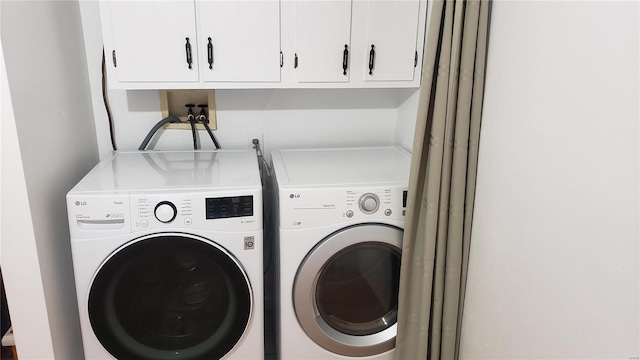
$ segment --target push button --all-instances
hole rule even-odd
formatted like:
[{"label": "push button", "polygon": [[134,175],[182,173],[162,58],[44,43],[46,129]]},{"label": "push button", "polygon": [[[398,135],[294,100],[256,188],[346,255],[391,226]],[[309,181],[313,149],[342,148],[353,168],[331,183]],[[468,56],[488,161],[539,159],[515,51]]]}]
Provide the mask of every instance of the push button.
[{"label": "push button", "polygon": [[255,248],[255,237],[253,236],[247,236],[249,237],[244,237],[244,250],[251,250]]},{"label": "push button", "polygon": [[386,209],[385,212],[384,212],[386,216],[390,216],[392,214],[392,210],[390,209]]},{"label": "push button", "polygon": [[346,216],[349,218],[353,217],[354,216],[354,212],[350,210],[349,210],[346,212]]}]

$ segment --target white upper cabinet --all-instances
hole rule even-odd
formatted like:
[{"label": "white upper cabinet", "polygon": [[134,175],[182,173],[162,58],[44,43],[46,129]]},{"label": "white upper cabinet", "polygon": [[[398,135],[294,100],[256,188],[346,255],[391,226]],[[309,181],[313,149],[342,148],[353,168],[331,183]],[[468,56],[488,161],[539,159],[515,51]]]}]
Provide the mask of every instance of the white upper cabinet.
[{"label": "white upper cabinet", "polygon": [[121,1],[100,1],[101,16],[110,87],[130,89],[318,88],[419,87],[426,22],[427,0],[168,0]]},{"label": "white upper cabinet", "polygon": [[417,47],[420,1],[416,0],[374,1],[368,1],[367,24],[367,38],[364,51],[369,54],[366,68],[365,81],[410,81],[414,79],[415,70],[417,66]]},{"label": "white upper cabinet", "polygon": [[298,0],[296,4],[294,65],[297,81],[302,83],[311,82],[349,82],[348,55],[351,45],[351,0],[323,1]]},{"label": "white upper cabinet", "polygon": [[216,87],[216,85],[203,85],[209,82],[234,83],[280,82],[280,0],[205,0],[201,1],[185,0],[180,1],[149,0],[144,1],[110,1],[100,2],[106,53],[112,57],[110,73],[118,80],[115,86],[125,88],[189,88]]},{"label": "white upper cabinet", "polygon": [[280,82],[280,10],[279,1],[269,0],[245,1],[197,1],[197,12],[199,25],[198,30],[201,74],[204,81],[231,82]]},{"label": "white upper cabinet", "polygon": [[105,46],[106,55],[115,66],[118,81],[123,83],[136,82],[197,82],[199,78],[197,63],[197,49],[195,13],[193,2],[165,1],[112,1],[101,3],[101,11],[110,15],[110,21],[113,26],[104,27],[105,38],[110,40],[111,46]]}]

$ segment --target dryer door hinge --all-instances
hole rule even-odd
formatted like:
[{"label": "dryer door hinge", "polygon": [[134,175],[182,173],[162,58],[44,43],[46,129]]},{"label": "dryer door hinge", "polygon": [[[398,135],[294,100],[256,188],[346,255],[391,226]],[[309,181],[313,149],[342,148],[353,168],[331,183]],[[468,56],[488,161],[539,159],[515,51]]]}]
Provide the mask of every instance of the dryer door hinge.
[{"label": "dryer door hinge", "polygon": [[116,55],[116,51],[114,49],[112,52],[112,56],[113,66],[116,67],[117,67]]},{"label": "dryer door hinge", "polygon": [[416,50],[415,53],[414,64],[414,68],[417,67],[418,58],[418,54]]}]

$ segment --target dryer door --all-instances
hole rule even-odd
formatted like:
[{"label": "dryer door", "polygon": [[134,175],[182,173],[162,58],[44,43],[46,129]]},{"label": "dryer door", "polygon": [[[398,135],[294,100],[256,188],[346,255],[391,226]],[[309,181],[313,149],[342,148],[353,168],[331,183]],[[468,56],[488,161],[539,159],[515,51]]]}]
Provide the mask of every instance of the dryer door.
[{"label": "dryer door", "polygon": [[243,336],[252,315],[252,292],[248,278],[238,261],[223,248],[206,239],[191,235],[178,233],[165,233],[146,236],[128,243],[117,250],[102,264],[91,285],[88,303],[88,309],[91,325],[96,336],[106,350],[118,359],[219,359],[233,349]]},{"label": "dryer door", "polygon": [[349,356],[367,356],[382,353],[394,348],[395,342],[402,239],[403,231],[395,227],[379,224],[364,224],[346,228],[332,234],[323,240],[306,256],[297,273],[293,292],[295,311],[300,323],[307,335],[319,345],[334,353]]}]

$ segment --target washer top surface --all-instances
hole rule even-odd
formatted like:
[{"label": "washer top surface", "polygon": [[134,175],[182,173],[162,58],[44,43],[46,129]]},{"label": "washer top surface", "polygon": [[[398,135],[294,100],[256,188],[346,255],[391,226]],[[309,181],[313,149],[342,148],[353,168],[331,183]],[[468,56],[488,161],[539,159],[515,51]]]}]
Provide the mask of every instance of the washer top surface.
[{"label": "washer top surface", "polygon": [[379,184],[404,183],[408,182],[411,155],[401,147],[395,146],[381,147],[340,148],[280,150],[272,152],[274,167],[279,186],[329,186],[351,184]]},{"label": "washer top surface", "polygon": [[188,151],[157,151],[113,152],[111,156],[105,158],[81,181],[70,192],[108,192],[146,190],[215,189],[262,188],[256,155],[253,149],[246,150]]}]

